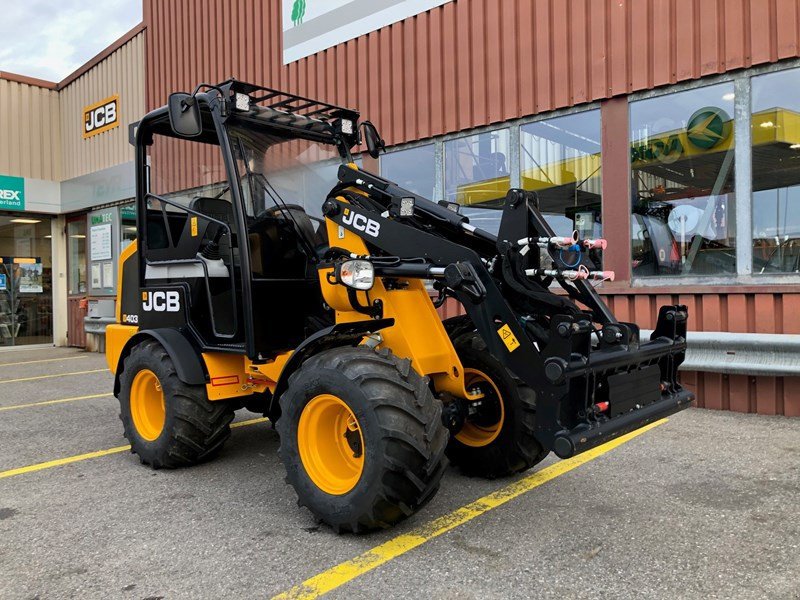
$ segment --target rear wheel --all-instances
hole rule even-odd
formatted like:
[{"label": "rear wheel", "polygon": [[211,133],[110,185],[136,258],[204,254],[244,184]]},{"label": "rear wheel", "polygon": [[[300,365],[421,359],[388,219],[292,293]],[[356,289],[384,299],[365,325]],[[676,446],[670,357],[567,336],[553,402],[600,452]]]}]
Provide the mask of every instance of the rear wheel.
[{"label": "rear wheel", "polygon": [[211,458],[220,450],[230,434],[230,423],[234,416],[232,406],[225,402],[211,402],[207,399],[205,386],[185,384],[178,378],[174,364],[164,348],[154,340],[147,340],[135,346],[125,360],[120,379],[119,399],[125,436],[130,442],[132,451],[139,455],[142,462],[156,468],[174,468],[188,466]]},{"label": "rear wheel", "polygon": [[447,451],[448,457],[465,474],[490,478],[510,475],[527,469],[544,459],[548,454],[534,437],[536,408],[536,394],[531,388],[514,378],[500,362],[486,352],[486,346],[478,333],[458,336],[454,345],[464,368],[464,375],[467,389],[478,389],[483,395],[480,406],[468,416],[463,426],[450,440]]},{"label": "rear wheel", "polygon": [[298,494],[298,502],[337,531],[361,532],[393,525],[423,506],[436,492],[446,465],[445,450],[448,434],[441,422],[441,405],[432,395],[424,378],[411,368],[410,361],[398,359],[387,350],[377,352],[365,347],[332,349],[310,358],[291,376],[287,390],[280,399],[281,416],[276,425],[281,441],[279,452],[287,473],[287,480]]}]

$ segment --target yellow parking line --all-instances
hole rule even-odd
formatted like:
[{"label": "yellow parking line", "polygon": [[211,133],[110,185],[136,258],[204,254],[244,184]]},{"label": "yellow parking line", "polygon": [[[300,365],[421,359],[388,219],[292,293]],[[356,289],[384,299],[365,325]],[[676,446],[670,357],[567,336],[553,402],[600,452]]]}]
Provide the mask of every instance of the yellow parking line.
[{"label": "yellow parking line", "polygon": [[18,405],[4,406],[0,406],[0,412],[5,411],[25,408],[48,405],[65,403],[82,400],[113,396],[111,393],[103,393],[101,394],[97,394],[74,397],[44,401]]},{"label": "yellow parking line", "polygon": [[14,366],[48,362],[53,362],[85,358],[89,358],[93,355],[88,353],[82,355],[74,356],[70,356],[59,358],[42,359],[36,360],[25,361],[6,363],[0,363],[0,367]]},{"label": "yellow parking line", "polygon": [[39,380],[49,378],[77,375],[88,374],[102,372],[109,372],[107,368],[102,369],[98,369],[74,372],[52,374],[13,379],[0,380],[0,384]]},{"label": "yellow parking line", "polygon": [[331,591],[437,537],[486,513],[522,495],[543,484],[595,459],[651,429],[666,422],[668,419],[662,419],[570,459],[558,462],[417,528],[387,541],[353,558],[335,566],[274,597],[273,600],[301,599],[316,598]]},{"label": "yellow parking line", "polygon": [[[11,477],[43,470],[105,456],[130,450],[130,445],[125,445],[63,458],[12,469],[4,471],[0,471],[0,479]],[[264,422],[268,419],[262,418],[256,418],[250,420],[242,421],[230,424],[232,428],[242,427]]]},{"label": "yellow parking line", "polygon": [[268,421],[268,419],[263,417],[259,417],[261,418],[257,418],[231,423],[230,428],[237,428],[264,422]]},{"label": "yellow parking line", "polygon": [[13,469],[0,472],[0,479],[47,469],[73,463],[130,450],[130,445],[125,445],[103,450],[72,456]]}]

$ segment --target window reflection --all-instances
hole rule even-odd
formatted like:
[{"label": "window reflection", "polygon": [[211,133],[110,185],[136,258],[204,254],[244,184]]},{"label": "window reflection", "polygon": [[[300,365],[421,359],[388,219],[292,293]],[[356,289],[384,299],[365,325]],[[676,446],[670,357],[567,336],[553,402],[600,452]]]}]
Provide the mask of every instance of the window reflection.
[{"label": "window reflection", "polygon": [[752,78],[752,174],[753,196],[752,214],[753,248],[753,273],[800,272],[800,98],[786,91],[800,89],[800,68]]},{"label": "window reflection", "polygon": [[631,224],[633,274],[637,276],[664,275],[715,275],[735,272],[735,235],[733,83],[726,83],[630,103],[630,123],[632,190],[633,195]]},{"label": "window reflection", "polygon": [[[594,110],[532,123],[521,127],[521,182],[524,189],[537,191],[542,214],[558,236],[569,236],[576,229],[582,239],[601,237],[601,141],[600,110]],[[596,264],[600,264],[599,251],[593,259]]]},{"label": "window reflection", "polygon": [[509,153],[509,129],[493,131],[451,140],[445,143],[445,199],[451,202],[456,202],[464,207],[462,213],[469,217],[471,224],[496,234],[498,230],[504,198],[510,186],[508,161]]},{"label": "window reflection", "polygon": [[425,145],[393,152],[383,155],[380,160],[381,175],[414,193],[429,199],[433,199],[435,182],[435,149],[434,144]]}]

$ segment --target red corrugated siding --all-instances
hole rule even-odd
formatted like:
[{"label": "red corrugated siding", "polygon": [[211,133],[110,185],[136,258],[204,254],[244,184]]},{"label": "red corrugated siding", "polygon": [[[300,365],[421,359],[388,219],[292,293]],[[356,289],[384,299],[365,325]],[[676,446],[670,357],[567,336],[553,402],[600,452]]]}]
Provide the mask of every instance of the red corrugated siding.
[{"label": "red corrugated siding", "polygon": [[232,76],[358,108],[378,125],[389,144],[419,139],[748,66],[797,56],[800,42],[800,0],[502,0],[458,0],[285,66],[281,62],[280,0],[178,0],[169,2],[143,1],[147,32],[147,102],[150,109],[164,103],[171,90],[192,88],[199,80],[216,81]]}]

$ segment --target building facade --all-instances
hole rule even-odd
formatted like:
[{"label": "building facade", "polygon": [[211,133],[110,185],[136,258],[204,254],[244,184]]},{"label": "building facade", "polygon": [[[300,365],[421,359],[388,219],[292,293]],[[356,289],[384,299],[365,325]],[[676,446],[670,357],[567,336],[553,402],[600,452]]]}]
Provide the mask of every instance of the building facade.
[{"label": "building facade", "polygon": [[122,246],[135,234],[130,206],[133,198],[133,151],[128,142],[128,123],[139,118],[144,110],[144,27],[140,24],[61,82],[48,82],[8,73],[0,73],[0,279],[0,347],[42,343],[62,345],[101,347],[102,335],[86,335],[88,314],[98,322],[93,331],[102,334],[102,324],[112,318],[117,259]]},{"label": "building facade", "polygon": [[[119,207],[133,192],[99,184],[92,193],[80,187],[97,173],[117,168],[124,188],[132,154],[121,139],[118,153],[110,135],[126,136],[126,125],[145,111],[164,104],[169,93],[232,77],[357,109],[380,128],[389,150],[377,161],[364,157],[364,165],[427,197],[458,202],[474,223],[489,230],[498,225],[502,198],[511,186],[537,191],[542,209],[555,231],[607,238],[602,264],[617,275],[598,288],[619,318],[652,328],[659,305],[678,302],[689,305],[691,331],[752,334],[800,334],[800,103],[793,92],[800,84],[800,0],[432,0],[417,14],[401,14],[395,5],[380,12],[376,3],[338,1],[312,7],[287,0],[232,2],[173,3],[144,0],[144,23],[119,49],[134,45],[141,54],[142,75],[107,84],[74,85],[92,69],[64,85],[29,84],[30,102],[58,105],[59,128],[44,125],[32,135],[42,146],[25,157],[0,156],[0,173],[58,183],[59,207],[50,235],[57,236],[75,215],[89,231],[111,219],[114,242],[110,259],[87,256],[76,287],[64,284],[53,304],[106,297],[102,278],[124,241],[130,210]],[[793,376],[701,371],[684,373],[684,381],[697,392],[699,406],[769,414],[800,415],[800,381]],[[121,127],[85,138],[72,128],[76,111],[119,94],[141,94],[125,102]],[[88,210],[113,207],[110,217]],[[111,53],[93,67],[100,74]],[[346,11],[359,4],[358,19]],[[77,262],[65,255],[63,269]]]}]

